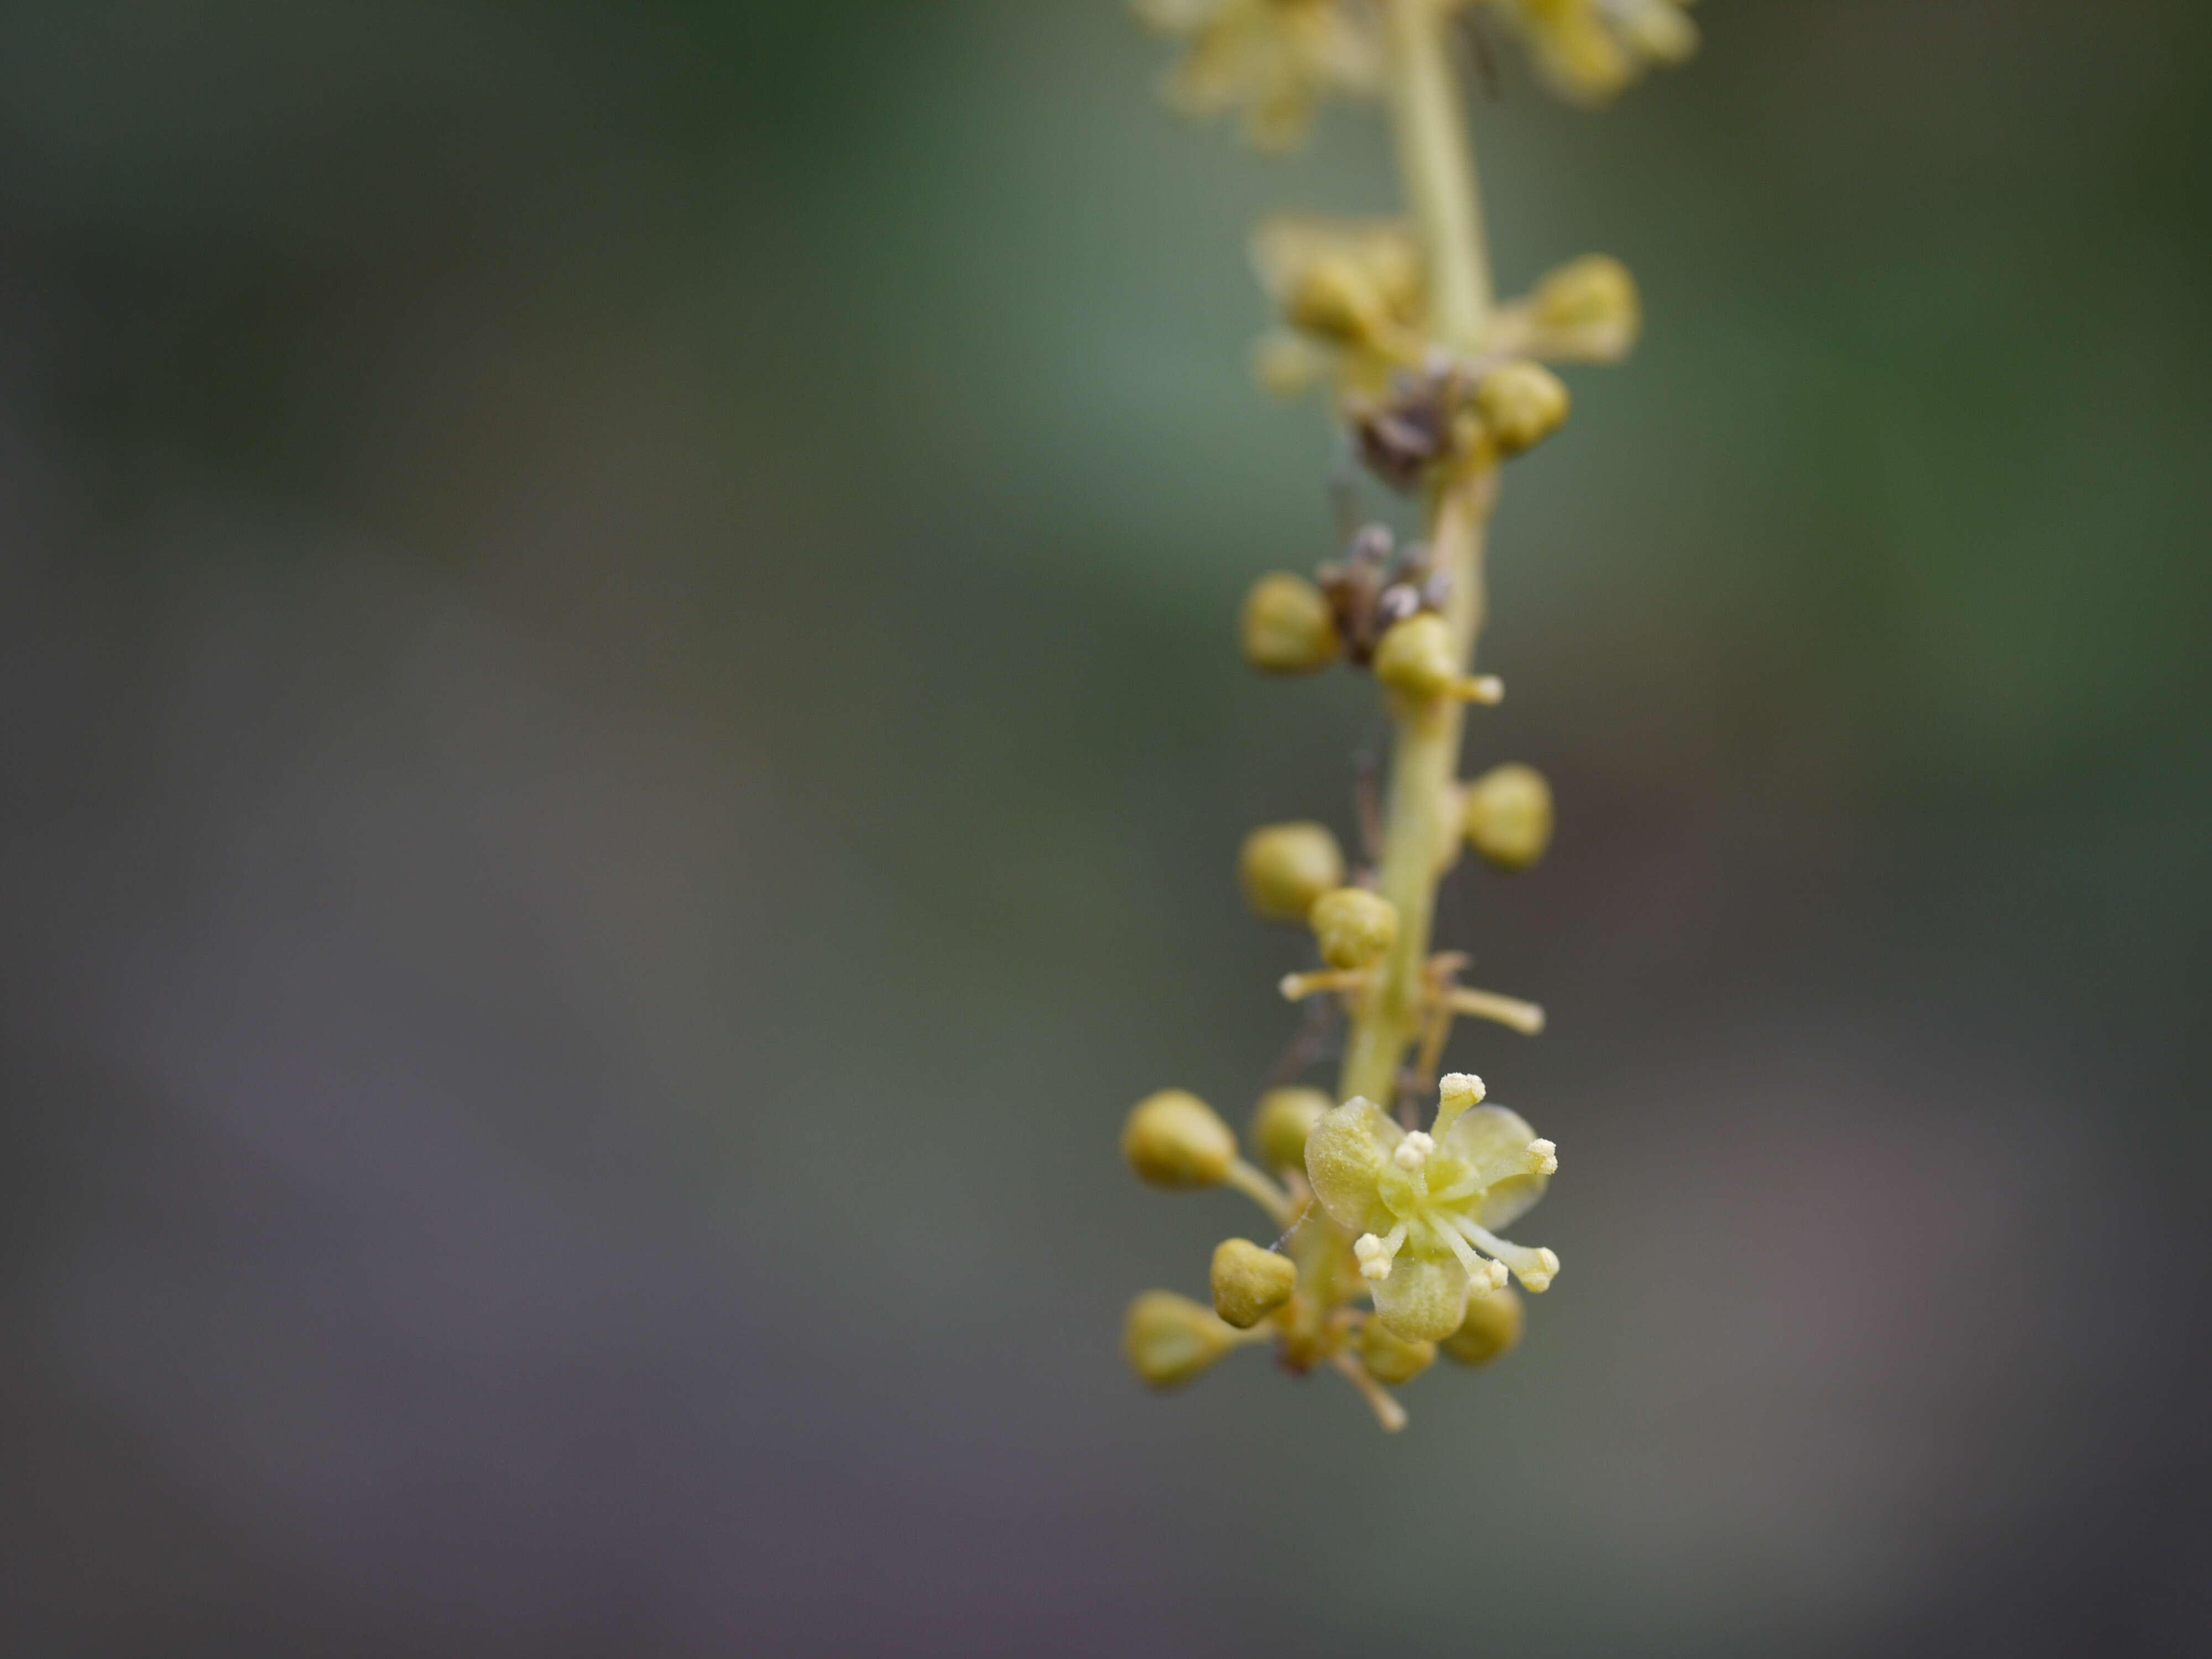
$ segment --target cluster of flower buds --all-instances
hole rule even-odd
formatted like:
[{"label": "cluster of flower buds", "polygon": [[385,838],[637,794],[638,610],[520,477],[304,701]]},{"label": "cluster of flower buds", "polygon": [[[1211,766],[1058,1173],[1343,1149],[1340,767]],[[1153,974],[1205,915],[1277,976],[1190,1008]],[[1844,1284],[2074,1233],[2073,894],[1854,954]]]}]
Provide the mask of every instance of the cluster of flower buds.
[{"label": "cluster of flower buds", "polygon": [[1262,339],[1255,353],[1255,369],[1267,389],[1289,396],[1330,380],[1369,469],[1396,489],[1414,490],[1443,466],[1519,456],[1534,449],[1565,425],[1572,407],[1567,387],[1545,363],[1615,362],[1632,346],[1640,325],[1638,295],[1626,268],[1607,256],[1584,256],[1552,272],[1528,295],[1500,307],[1480,354],[1454,352],[1434,339],[1411,229],[1399,224],[1285,217],[1265,224],[1254,240],[1255,264],[1283,324]]},{"label": "cluster of flower buds", "polygon": [[1444,698],[1493,705],[1504,697],[1503,684],[1495,677],[1462,674],[1439,608],[1445,596],[1444,580],[1428,572],[1425,550],[1418,546],[1396,557],[1388,528],[1372,524],[1358,533],[1345,560],[1321,567],[1312,579],[1281,570],[1263,575],[1249,592],[1239,616],[1239,643],[1247,663],[1261,672],[1282,677],[1320,672],[1341,659],[1354,667],[1370,669],[1380,683],[1414,702]]},{"label": "cluster of flower buds", "polygon": [[1409,1132],[1364,1099],[1335,1106],[1326,1093],[1301,1086],[1268,1091],[1253,1115],[1247,1138],[1255,1162],[1242,1158],[1230,1127],[1204,1103],[1181,1091],[1162,1091],[1134,1107],[1124,1128],[1124,1155],[1140,1180],[1168,1190],[1235,1186],[1263,1210],[1275,1235],[1271,1244],[1232,1236],[1215,1248],[1210,1272],[1211,1307],[1168,1291],[1148,1291],[1132,1302],[1124,1325],[1124,1352],[1140,1378],[1162,1389],[1188,1383],[1239,1346],[1273,1341],[1284,1368],[1300,1375],[1325,1365],[1352,1380],[1386,1428],[1403,1426],[1404,1411],[1386,1390],[1413,1381],[1442,1355],[1462,1365],[1481,1366],[1510,1351],[1521,1336],[1523,1309],[1508,1279],[1533,1293],[1547,1289],[1559,1265],[1551,1250],[1519,1246],[1495,1233],[1534,1205],[1557,1165],[1556,1149],[1514,1114],[1481,1102],[1480,1080],[1456,1073],[1443,1079],[1431,1129]]},{"label": "cluster of flower buds", "polygon": [[1311,579],[1285,571],[1264,575],[1248,593],[1239,619],[1240,646],[1248,664],[1263,672],[1285,677],[1317,672],[1342,659],[1356,667],[1373,666],[1386,640],[1399,625],[1438,608],[1449,590],[1445,580],[1430,571],[1426,548],[1416,544],[1399,553],[1388,526],[1372,523],[1358,532],[1342,561],[1321,566]]},{"label": "cluster of flower buds", "polygon": [[[1391,1389],[1414,1380],[1442,1354],[1463,1365],[1486,1364],[1518,1341],[1523,1313],[1508,1276],[1532,1292],[1547,1288],[1558,1261],[1494,1233],[1532,1204],[1556,1165],[1555,1149],[1513,1114],[1481,1102],[1480,1081],[1456,1073],[1443,1079],[1431,1128],[1408,1133],[1378,1107],[1300,1085],[1268,1089],[1252,1114],[1243,1155],[1229,1125],[1198,1097],[1177,1089],[1155,1093],[1133,1109],[1123,1128],[1123,1156],[1141,1181],[1168,1190],[1234,1187],[1259,1206],[1277,1231],[1272,1244],[1233,1236],[1217,1246],[1210,1271],[1212,1308],[1162,1290],[1139,1297],[1127,1316],[1124,1350],[1138,1375],[1158,1388],[1185,1383],[1240,1346],[1273,1340],[1284,1367],[1300,1375],[1323,1364],[1350,1377],[1388,1428],[1405,1421]],[[1401,932],[1398,910],[1351,869],[1337,836],[1323,823],[1291,821],[1254,830],[1239,851],[1237,878],[1249,907],[1263,920],[1304,927],[1320,964],[1281,982],[1288,999],[1333,998],[1350,1010],[1376,992],[1380,967]],[[1462,831],[1454,840],[1502,870],[1525,869],[1541,855],[1552,827],[1550,789],[1531,768],[1506,764],[1455,788],[1443,816]],[[1451,1019],[1473,1014],[1533,1035],[1544,1023],[1538,1006],[1456,984],[1465,956],[1449,951],[1431,957],[1423,984],[1424,1059],[1440,1052]],[[1376,653],[1376,672],[1401,696],[1462,696],[1420,654],[1419,636],[1393,629]],[[1267,580],[1247,605],[1247,654],[1265,590],[1295,579]],[[1401,671],[1392,662],[1400,652],[1417,665]]]},{"label": "cluster of flower buds", "polygon": [[[1133,0],[1139,20],[1159,33],[1181,40],[1185,49],[1166,82],[1169,99],[1186,112],[1202,119],[1241,111],[1245,137],[1256,148],[1274,152],[1295,149],[1309,133],[1316,106],[1329,97],[1372,97],[1382,88],[1384,52],[1377,0]],[[1698,31],[1685,9],[1692,0],[1421,0],[1465,14],[1474,25],[1495,15],[1527,41],[1540,74],[1560,95],[1584,106],[1607,103],[1650,66],[1681,64],[1698,48]]]},{"label": "cluster of flower buds", "polygon": [[[1211,1263],[1212,1308],[1162,1290],[1139,1296],[1127,1315],[1124,1348],[1137,1374],[1158,1388],[1183,1384],[1240,1346],[1273,1340],[1284,1367],[1299,1374],[1325,1364],[1352,1379],[1387,1428],[1405,1421],[1391,1389],[1414,1380],[1442,1354],[1462,1364],[1486,1364],[1518,1341],[1523,1315],[1508,1274],[1530,1291],[1548,1286],[1557,1258],[1513,1244],[1493,1233],[1533,1202],[1556,1164],[1553,1149],[1510,1112],[1483,1106],[1480,1081],[1457,1073],[1443,1079],[1431,1128],[1407,1133],[1376,1106],[1298,1086],[1268,1090],[1253,1115],[1244,1158],[1228,1124],[1192,1093],[1168,1090],[1139,1103],[1124,1126],[1123,1154],[1139,1178],[1164,1189],[1235,1187],[1259,1206],[1279,1231],[1273,1243],[1224,1238]],[[1420,549],[1397,556],[1387,532],[1363,531],[1345,561],[1311,580],[1280,571],[1263,577],[1246,596],[1239,635],[1246,660],[1269,675],[1316,672],[1340,661],[1365,664],[1394,699],[1496,702],[1497,682],[1459,672]],[[1324,823],[1304,821],[1262,825],[1243,841],[1237,875],[1249,908],[1262,920],[1305,927],[1319,964],[1281,981],[1286,999],[1333,999],[1348,1012],[1375,994],[1402,920]],[[1450,854],[1468,847],[1499,871],[1522,871],[1540,860],[1552,836],[1552,792],[1533,768],[1507,763],[1454,787],[1438,817],[1454,827]],[[1455,1018],[1473,1015],[1533,1035],[1545,1022],[1536,1005],[1458,985],[1462,953],[1433,956],[1421,981],[1421,1069],[1430,1071]]]}]

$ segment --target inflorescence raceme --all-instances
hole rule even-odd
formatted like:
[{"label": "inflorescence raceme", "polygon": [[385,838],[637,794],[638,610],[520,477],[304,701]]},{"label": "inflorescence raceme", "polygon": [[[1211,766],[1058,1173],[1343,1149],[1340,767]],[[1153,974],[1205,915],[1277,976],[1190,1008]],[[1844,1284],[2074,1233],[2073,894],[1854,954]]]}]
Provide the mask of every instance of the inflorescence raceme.
[{"label": "inflorescence raceme", "polygon": [[1590,254],[1554,269],[1521,299],[1493,299],[1471,146],[1462,114],[1453,32],[1497,22],[1525,41],[1543,78],[1577,103],[1603,104],[1651,64],[1680,62],[1697,44],[1683,0],[1134,0],[1142,21],[1181,43],[1168,94],[1192,115],[1240,114],[1247,139],[1267,150],[1296,148],[1323,98],[1380,96],[1389,105],[1412,213],[1408,222],[1277,216],[1255,234],[1252,260],[1279,323],[1255,349],[1256,378],[1274,393],[1327,392],[1347,453],[1382,484],[1424,502],[1426,532],[1405,546],[1381,524],[1358,524],[1340,478],[1341,552],[1308,574],[1277,570],[1254,584],[1237,621],[1242,654],[1261,674],[1296,678],[1340,668],[1371,677],[1392,726],[1388,787],[1361,795],[1364,860],[1354,865],[1328,825],[1299,820],[1256,829],[1242,847],[1237,876],[1249,907],[1263,920],[1304,927],[1318,962],[1279,986],[1309,1013],[1291,1061],[1311,1064],[1332,1020],[1343,1030],[1343,1064],[1335,1088],[1272,1086],[1258,1100],[1243,1157],[1230,1126],[1194,1094],[1170,1089],[1138,1103],[1124,1127],[1123,1154],[1141,1180],[1168,1189],[1236,1187],[1267,1215],[1263,1238],[1226,1238],[1212,1258],[1212,1307],[1164,1290],[1145,1292],[1127,1311],[1124,1351],[1140,1377],[1159,1389],[1187,1383],[1237,1346],[1269,1343],[1290,1374],[1332,1368],[1357,1388],[1387,1431],[1404,1426],[1395,1389],[1445,1358],[1480,1366],[1512,1350],[1522,1332],[1522,1291],[1546,1291],[1560,1269],[1554,1253],[1500,1236],[1543,1195],[1558,1151],[1466,1073],[1438,1073],[1456,1020],[1469,1017],[1534,1036],[1546,1024],[1537,1004],[1459,983],[1467,953],[1432,948],[1437,885],[1468,848],[1498,872],[1522,872],[1541,859],[1553,832],[1553,793],[1540,772],[1509,763],[1465,782],[1456,775],[1465,710],[1498,703],[1505,687],[1472,663],[1484,612],[1484,546],[1502,464],[1540,445],[1567,422],[1572,400],[1553,366],[1619,362],[1640,332],[1638,294],[1619,261]]}]

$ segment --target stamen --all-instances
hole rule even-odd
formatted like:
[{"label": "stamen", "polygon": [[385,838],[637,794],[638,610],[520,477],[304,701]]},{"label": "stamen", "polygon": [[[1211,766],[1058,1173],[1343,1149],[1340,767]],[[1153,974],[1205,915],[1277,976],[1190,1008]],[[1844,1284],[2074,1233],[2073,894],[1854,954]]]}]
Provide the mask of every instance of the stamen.
[{"label": "stamen", "polygon": [[1464,701],[1494,707],[1503,701],[1504,691],[1502,679],[1494,675],[1483,675],[1462,678],[1453,687],[1452,695]]},{"label": "stamen", "polygon": [[1393,1228],[1389,1235],[1381,1237],[1370,1233],[1362,1236],[1353,1243],[1353,1249],[1363,1279],[1379,1284],[1389,1278],[1395,1255],[1402,1246],[1407,1235],[1407,1226],[1402,1222]]},{"label": "stamen", "polygon": [[1371,969],[1344,970],[1321,970],[1285,975],[1279,983],[1279,990],[1286,1000],[1299,1001],[1324,992],[1350,993],[1364,990],[1373,984],[1376,976]]},{"label": "stamen", "polygon": [[1490,1020],[1528,1036],[1540,1035],[1546,1026],[1546,1012],[1540,1005],[1484,991],[1456,988],[1446,994],[1444,1003],[1453,1012]]},{"label": "stamen", "polygon": [[1534,1173],[1547,1176],[1556,1173],[1559,1167],[1556,1146],[1552,1141],[1540,1138],[1531,1141],[1528,1149],[1528,1155],[1536,1163]]},{"label": "stamen", "polygon": [[1473,1292],[1480,1294],[1504,1285],[1507,1277],[1506,1270],[1498,1262],[1487,1261],[1477,1255],[1450,1225],[1443,1221],[1431,1220],[1430,1231],[1455,1255],[1469,1275]]},{"label": "stamen", "polygon": [[1439,1081],[1439,1103],[1432,1133],[1440,1139],[1459,1117],[1485,1097],[1486,1089],[1481,1079],[1474,1074],[1454,1073],[1444,1076]]},{"label": "stamen", "polygon": [[1450,1011],[1432,1000],[1424,1020],[1420,1044],[1414,1067],[1415,1076],[1429,1076],[1434,1073],[1449,1036],[1453,1018]]},{"label": "stamen", "polygon": [[1462,1216],[1453,1215],[1452,1221],[1474,1243],[1506,1265],[1530,1293],[1540,1293],[1548,1289],[1559,1267],[1559,1257],[1548,1249],[1523,1247],[1498,1237]]}]

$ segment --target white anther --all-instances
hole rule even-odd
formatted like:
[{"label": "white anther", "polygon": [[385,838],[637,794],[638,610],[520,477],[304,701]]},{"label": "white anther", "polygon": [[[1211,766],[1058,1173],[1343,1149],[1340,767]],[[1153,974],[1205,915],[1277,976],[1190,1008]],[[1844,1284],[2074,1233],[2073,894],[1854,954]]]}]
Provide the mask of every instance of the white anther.
[{"label": "white anther", "polygon": [[1439,1103],[1433,1126],[1434,1133],[1441,1134],[1446,1132],[1467,1112],[1484,1098],[1486,1091],[1482,1079],[1474,1074],[1455,1073],[1444,1075],[1439,1081]]},{"label": "white anther", "polygon": [[1420,1169],[1436,1151],[1436,1141],[1426,1132],[1414,1131],[1407,1134],[1399,1143],[1393,1153],[1394,1161],[1399,1168],[1410,1172]]},{"label": "white anther", "polygon": [[1548,1139],[1538,1139],[1530,1141],[1528,1151],[1535,1165],[1534,1173],[1547,1176],[1556,1173],[1559,1166],[1556,1145]]},{"label": "white anther", "polygon": [[1502,1262],[1492,1261],[1486,1263],[1487,1285],[1474,1286],[1476,1290],[1493,1292],[1505,1287],[1509,1281],[1510,1276],[1509,1271]]},{"label": "white anther", "polygon": [[1547,1248],[1539,1248],[1534,1252],[1537,1261],[1537,1271],[1524,1271],[1522,1275],[1522,1283],[1530,1291],[1540,1293],[1548,1289],[1559,1267],[1559,1262],[1556,1254]]},{"label": "white anther", "polygon": [[1353,1242],[1353,1250],[1362,1277],[1371,1282],[1381,1282],[1389,1279],[1395,1254],[1404,1240],[1406,1230],[1401,1224],[1387,1239],[1370,1233],[1363,1235]]}]

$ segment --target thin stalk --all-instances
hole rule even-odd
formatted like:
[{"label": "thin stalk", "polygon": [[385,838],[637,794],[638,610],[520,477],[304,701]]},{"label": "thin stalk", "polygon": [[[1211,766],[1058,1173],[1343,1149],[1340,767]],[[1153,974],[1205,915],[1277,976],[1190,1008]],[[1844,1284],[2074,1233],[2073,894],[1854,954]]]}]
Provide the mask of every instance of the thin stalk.
[{"label": "thin stalk", "polygon": [[1427,256],[1434,323],[1445,343],[1469,352],[1481,346],[1492,303],[1492,282],[1474,158],[1451,50],[1448,0],[1388,0],[1391,57],[1389,98],[1403,179]]},{"label": "thin stalk", "polygon": [[[1437,879],[1451,836],[1458,833],[1449,796],[1457,771],[1464,708],[1455,698],[1394,705],[1392,763],[1378,885],[1399,912],[1399,933],[1375,993],[1360,1000],[1349,1036],[1339,1094],[1393,1103],[1405,1053],[1419,1036]],[[1405,185],[1425,250],[1432,312],[1443,342],[1464,351],[1477,350],[1489,323],[1492,289],[1473,147],[1464,119],[1443,0],[1389,0],[1391,52],[1390,101]],[[1429,536],[1433,568],[1449,579],[1443,610],[1462,673],[1470,668],[1485,611],[1484,563],[1486,532],[1496,489],[1495,461],[1486,454],[1452,469],[1434,486],[1430,504]]]}]

